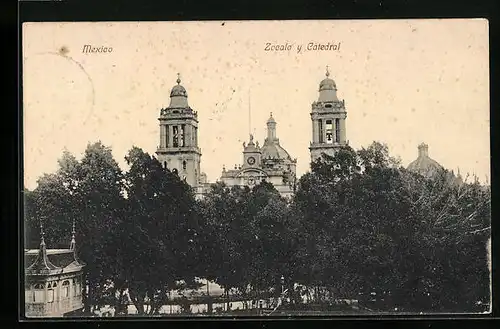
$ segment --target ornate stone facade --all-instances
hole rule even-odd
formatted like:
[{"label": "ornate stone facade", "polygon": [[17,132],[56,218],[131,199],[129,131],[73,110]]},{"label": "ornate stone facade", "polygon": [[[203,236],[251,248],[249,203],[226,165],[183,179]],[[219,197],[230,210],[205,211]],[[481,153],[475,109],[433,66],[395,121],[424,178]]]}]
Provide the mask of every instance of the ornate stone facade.
[{"label": "ornate stone facade", "polygon": [[[188,105],[186,89],[180,83],[179,77],[176,85],[172,89],[170,95],[170,105],[160,112],[160,144],[156,152],[159,161],[165,166],[176,172],[192,186],[198,198],[202,198],[210,187],[205,174],[200,172],[201,152],[198,146],[198,124],[197,113]],[[244,143],[243,148],[243,163],[230,169],[223,168],[220,180],[229,186],[253,186],[264,180],[273,184],[282,195],[288,197],[294,194],[297,179],[296,174],[297,159],[293,159],[281,145],[276,133],[276,121],[271,115],[267,123],[267,137],[261,147],[251,136],[248,144]],[[327,68],[326,78],[321,81],[319,87],[319,99],[312,104],[311,118],[312,122],[312,140],[309,147],[312,161],[314,161],[324,153],[331,155],[341,146],[348,145],[345,122],[347,115],[344,101],[337,98],[337,88],[334,80],[329,78],[330,73]]]},{"label": "ornate stone facade", "polygon": [[243,143],[243,164],[237,166],[233,169],[227,170],[224,166],[220,181],[229,186],[247,186],[251,187],[264,180],[273,184],[283,197],[291,197],[295,191],[296,177],[296,167],[297,159],[292,159],[288,153],[280,144],[279,140],[276,135],[276,122],[271,113],[270,117],[267,122],[267,136],[262,147],[260,147],[258,142],[254,143],[252,134],[248,143]]},{"label": "ornate stone facade", "polygon": [[168,107],[161,109],[159,118],[160,126],[160,142],[156,152],[158,159],[163,166],[175,172],[190,185],[195,189],[195,192],[198,197],[202,195],[205,189],[206,181],[206,175],[200,171],[201,154],[201,150],[198,146],[198,115],[188,104],[188,97],[186,89],[181,84],[180,76],[177,78],[177,84],[172,89],[170,93],[170,103]]}]

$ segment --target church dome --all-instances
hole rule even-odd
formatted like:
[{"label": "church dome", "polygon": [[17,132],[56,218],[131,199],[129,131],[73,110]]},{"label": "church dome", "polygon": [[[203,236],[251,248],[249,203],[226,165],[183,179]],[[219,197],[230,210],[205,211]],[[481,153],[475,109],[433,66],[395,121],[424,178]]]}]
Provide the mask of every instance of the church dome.
[{"label": "church dome", "polygon": [[326,78],[321,81],[319,87],[319,91],[328,90],[337,90],[336,84],[334,80],[330,78],[329,77],[330,74],[328,70],[327,70],[326,74]]},{"label": "church dome", "polygon": [[180,83],[181,81],[179,76],[176,81],[178,83],[172,89],[170,95],[170,97],[178,96],[182,96],[187,97],[187,93],[186,90]]},{"label": "church dome", "polygon": [[173,87],[170,94],[170,97],[178,96],[182,96],[187,97],[187,93],[185,88],[181,85],[177,85]]},{"label": "church dome", "polygon": [[337,87],[335,82],[333,79],[329,78],[330,74],[330,73],[327,66],[326,75],[325,73],[326,77],[320,82],[319,89],[319,97],[318,101],[321,102],[334,102],[338,101],[337,94],[336,95],[337,90]]},{"label": "church dome", "polygon": [[288,153],[284,148],[279,145],[279,140],[276,135],[276,122],[271,112],[268,120],[267,121],[267,132],[268,134],[261,149],[263,159],[269,159],[267,158],[276,159],[292,159]]},{"label": "church dome", "polygon": [[291,158],[288,152],[282,147],[277,143],[265,143],[261,150],[262,154],[262,158],[265,159],[271,158],[272,159],[288,159],[290,160]]},{"label": "church dome", "polygon": [[189,108],[189,107],[187,99],[187,92],[185,88],[181,85],[180,75],[178,73],[178,77],[176,81],[178,83],[171,89],[170,96],[170,103],[169,107],[172,108]]},{"label": "church dome", "polygon": [[438,163],[438,162],[428,156],[428,145],[423,143],[418,146],[418,155],[417,159],[410,163],[407,168],[408,170],[413,172],[418,173],[426,177],[430,177],[438,172],[444,168]]}]

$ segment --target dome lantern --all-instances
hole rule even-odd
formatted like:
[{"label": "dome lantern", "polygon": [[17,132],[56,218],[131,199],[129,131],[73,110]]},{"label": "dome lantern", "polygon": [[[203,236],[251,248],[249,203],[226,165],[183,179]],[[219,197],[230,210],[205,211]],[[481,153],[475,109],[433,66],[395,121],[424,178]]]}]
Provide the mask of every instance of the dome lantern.
[{"label": "dome lantern", "polygon": [[428,145],[424,143],[422,143],[418,145],[418,156],[420,157],[424,157],[428,156]]},{"label": "dome lantern", "polygon": [[410,163],[407,168],[408,170],[413,172],[418,173],[426,177],[431,177],[435,174],[443,169],[443,168],[438,162],[428,156],[428,146],[425,142],[418,145],[418,155],[417,159]]}]

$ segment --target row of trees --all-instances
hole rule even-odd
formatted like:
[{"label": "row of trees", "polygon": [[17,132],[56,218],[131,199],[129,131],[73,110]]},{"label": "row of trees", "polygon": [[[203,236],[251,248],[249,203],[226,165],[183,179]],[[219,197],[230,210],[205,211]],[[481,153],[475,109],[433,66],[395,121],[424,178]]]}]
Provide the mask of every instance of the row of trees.
[{"label": "row of trees", "polygon": [[227,292],[232,290],[249,299],[279,291],[283,283],[292,293],[295,284],[315,289],[318,295],[363,300],[375,295],[392,307],[408,311],[446,311],[459,312],[482,311],[489,302],[490,291],[487,246],[490,234],[490,190],[475,180],[459,184],[445,171],[430,179],[407,171],[390,155],[386,146],[376,143],[357,151],[347,147],[332,157],[326,156],[312,164],[311,171],[300,178],[296,193],[291,200],[282,198],[271,183],[263,182],[253,188],[228,187],[221,183],[214,184],[202,200],[196,201],[191,188],[175,174],[164,168],[154,157],[135,147],[126,155],[129,171],[123,172],[113,158],[111,150],[100,143],[90,144],[80,162],[67,151],[60,158],[58,172],[40,177],[36,190],[25,192],[25,239],[27,246],[36,248],[39,242],[39,221],[45,221],[47,243],[51,248],[68,246],[73,219],[77,226],[79,255],[87,263],[86,275],[89,291],[84,304],[89,308],[111,303],[119,312],[125,308],[124,292],[126,288],[139,314],[157,314],[171,290],[197,286],[195,278],[206,278],[220,284]]}]

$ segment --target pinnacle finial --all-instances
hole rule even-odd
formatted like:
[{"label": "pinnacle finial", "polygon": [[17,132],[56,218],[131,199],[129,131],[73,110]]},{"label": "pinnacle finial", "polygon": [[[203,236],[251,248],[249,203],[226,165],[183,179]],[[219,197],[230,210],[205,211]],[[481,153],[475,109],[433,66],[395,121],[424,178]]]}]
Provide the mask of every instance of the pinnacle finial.
[{"label": "pinnacle finial", "polygon": [[72,238],[70,244],[70,250],[74,250],[76,245],[75,234],[76,233],[75,228],[75,220],[73,217],[72,230]]},{"label": "pinnacle finial", "polygon": [[253,134],[250,134],[250,142],[252,143],[253,142],[253,138],[254,138]]},{"label": "pinnacle finial", "polygon": [[176,79],[177,84],[180,84],[181,80],[180,77],[180,73],[177,73],[177,81]]},{"label": "pinnacle finial", "polygon": [[272,112],[270,112],[270,116],[272,119],[273,115]]},{"label": "pinnacle finial", "polygon": [[329,67],[330,66],[326,65],[326,75],[325,73],[326,77],[329,77],[330,73],[329,71]]},{"label": "pinnacle finial", "polygon": [[41,217],[40,222],[40,231],[41,241],[40,245],[45,245],[44,236],[45,234],[43,228],[43,220]]}]

